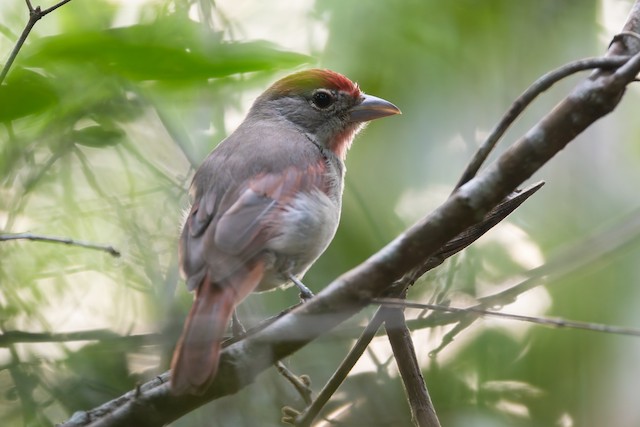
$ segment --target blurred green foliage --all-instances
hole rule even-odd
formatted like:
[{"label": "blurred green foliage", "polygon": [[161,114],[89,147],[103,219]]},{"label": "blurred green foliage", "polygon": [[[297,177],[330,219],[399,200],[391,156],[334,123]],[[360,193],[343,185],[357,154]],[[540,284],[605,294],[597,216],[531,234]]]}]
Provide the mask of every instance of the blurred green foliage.
[{"label": "blurred green foliage", "polygon": [[[178,277],[176,243],[189,180],[200,160],[240,121],[252,98],[278,77],[301,67],[320,66],[335,69],[358,81],[365,91],[391,100],[403,110],[403,116],[370,125],[350,152],[342,222],[334,243],[304,280],[316,290],[372,253],[445,198],[480,141],[512,101],[533,79],[565,62],[602,53],[612,35],[625,21],[622,13],[613,28],[603,27],[614,8],[612,1],[406,0],[402,2],[325,0],[269,3],[198,0],[131,2],[73,0],[38,23],[0,90],[0,233],[32,232],[112,245],[122,252],[122,258],[83,248],[25,241],[0,242],[0,330],[51,333],[43,343],[0,342],[0,418],[3,426],[51,425],[117,396],[165,369],[191,299]],[[585,264],[578,255],[562,264],[568,272],[550,276],[544,287],[523,295],[505,311],[631,326],[640,325],[637,226],[622,239],[615,232],[638,215],[637,183],[640,179],[638,92],[632,88],[616,112],[590,129],[534,177],[549,183],[501,226],[456,259],[433,272],[412,289],[411,298],[462,305],[522,280],[524,271],[582,244],[585,255],[607,253]],[[629,338],[578,331],[548,329],[506,321],[480,320],[432,358],[428,355],[439,346],[446,328],[416,332],[416,347],[436,409],[444,426],[638,426],[640,415],[634,392],[639,373],[640,342]],[[323,412],[343,425],[411,425],[408,405],[384,336],[380,338]],[[245,390],[202,408],[174,423],[178,426],[277,426],[282,406],[304,407],[300,397],[273,371]],[[286,360],[294,372],[309,374],[317,392],[352,344],[354,336],[337,331]],[[7,58],[28,17],[23,0],[8,0],[0,3],[0,53]],[[238,313],[250,325],[296,302],[292,290],[250,296]],[[510,143],[559,100],[577,78],[558,85],[527,111],[505,138]],[[81,342],[56,341],[56,333],[100,328],[112,331]],[[363,325],[371,310],[350,321],[345,330]],[[584,238],[600,234],[599,245],[584,245]]]}]

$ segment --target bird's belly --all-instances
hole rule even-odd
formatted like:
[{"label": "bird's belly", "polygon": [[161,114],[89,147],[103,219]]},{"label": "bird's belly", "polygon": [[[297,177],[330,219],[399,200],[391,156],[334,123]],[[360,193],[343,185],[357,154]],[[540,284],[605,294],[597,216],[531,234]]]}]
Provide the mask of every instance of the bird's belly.
[{"label": "bird's belly", "polygon": [[333,238],[338,227],[340,212],[340,201],[334,201],[325,194],[319,191],[301,194],[284,207],[277,219],[270,226],[274,227],[276,236],[270,240],[266,246],[271,259],[270,266],[265,273],[264,277],[256,290],[265,291],[282,285],[288,282],[288,273],[300,278],[325,250]]}]

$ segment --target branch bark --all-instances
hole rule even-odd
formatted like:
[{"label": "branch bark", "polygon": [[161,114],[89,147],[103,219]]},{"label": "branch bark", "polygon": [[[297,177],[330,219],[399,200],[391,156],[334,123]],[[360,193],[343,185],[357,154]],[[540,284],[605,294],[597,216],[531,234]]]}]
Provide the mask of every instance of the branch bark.
[{"label": "branch bark", "polygon": [[[464,249],[505,218],[538,190],[543,186],[542,181],[507,199],[487,214],[483,221],[466,230],[448,242],[437,253],[430,257],[419,266],[405,274],[402,279],[393,284],[386,294],[390,296],[397,296],[404,295],[407,289],[420,277],[428,271],[440,265],[449,257]],[[390,308],[386,307],[380,307],[345,358],[315,399],[302,413],[298,413],[293,410],[288,410],[286,420],[298,427],[308,427],[318,415],[324,406],[346,378],[366,349],[388,315]]]},{"label": "branch bark", "polygon": [[61,244],[80,247],[88,249],[103,251],[116,258],[121,256],[121,252],[110,245],[97,244],[73,239],[66,237],[62,237],[38,235],[30,233],[17,233],[13,234],[0,234],[0,242],[4,241],[19,240],[26,240]]},{"label": "branch bark", "polygon": [[388,315],[385,321],[385,326],[392,350],[402,378],[408,400],[411,408],[412,418],[414,425],[420,427],[441,427],[426,386],[416,355],[410,331],[407,327],[405,320],[403,308],[397,308],[389,311]]},{"label": "branch bark", "polygon": [[26,4],[29,12],[29,19],[7,61],[0,72],[0,84],[2,84],[18,54],[25,42],[32,29],[39,20],[56,9],[71,1],[72,0],[63,0],[53,6],[43,10],[39,6],[33,7],[30,0],[26,0]]},{"label": "branch bark", "polygon": [[[224,349],[217,378],[204,396],[171,396],[167,382],[170,374],[164,373],[156,379],[127,394],[92,411],[75,414],[64,426],[123,426],[127,425],[156,426],[168,423],[198,406],[218,397],[236,392],[253,381],[255,377],[278,360],[300,349],[314,339],[330,330],[359,311],[409,271],[417,268],[451,239],[482,219],[487,213],[590,125],[613,110],[618,105],[628,84],[633,81],[640,70],[640,43],[632,37],[623,37],[612,43],[608,55],[628,55],[633,57],[614,71],[597,71],[575,87],[572,92],[493,163],[478,175],[462,186],[444,203],[432,213],[417,223],[359,266],[339,277],[309,302],[295,309],[255,334]],[[637,0],[623,31],[640,33],[640,0]]]}]

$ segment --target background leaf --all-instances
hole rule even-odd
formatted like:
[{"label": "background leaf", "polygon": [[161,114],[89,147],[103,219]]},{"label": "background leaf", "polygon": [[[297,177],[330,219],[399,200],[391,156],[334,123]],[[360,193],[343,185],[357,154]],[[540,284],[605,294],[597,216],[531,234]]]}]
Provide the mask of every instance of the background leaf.
[{"label": "background leaf", "polygon": [[57,102],[58,98],[57,93],[48,78],[34,71],[23,68],[15,68],[11,73],[6,80],[0,87],[0,122],[6,122],[30,115],[42,112]]}]

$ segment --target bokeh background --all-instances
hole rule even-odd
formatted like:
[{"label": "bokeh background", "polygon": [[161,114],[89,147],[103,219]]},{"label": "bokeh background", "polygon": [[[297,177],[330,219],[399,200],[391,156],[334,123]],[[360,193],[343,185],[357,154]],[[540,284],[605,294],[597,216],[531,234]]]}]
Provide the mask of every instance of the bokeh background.
[{"label": "bokeh background", "polygon": [[[253,98],[278,78],[295,70],[315,66],[334,69],[356,80],[366,92],[391,100],[404,114],[371,124],[350,151],[342,222],[335,241],[304,280],[315,291],[359,263],[445,199],[471,155],[515,97],[541,74],[572,60],[602,54],[633,4],[630,0],[447,1],[407,0],[401,2],[317,0],[284,1],[186,0],[74,0],[38,22],[0,91],[0,233],[31,232],[111,245],[123,252],[120,258],[83,248],[27,241],[0,242],[0,417],[3,426],[47,426],[65,420],[75,411],[96,406],[167,369],[169,358],[191,300],[177,274],[176,241],[194,167],[241,121]],[[459,307],[521,281],[528,270],[546,264],[550,274],[512,304],[501,308],[506,312],[569,319],[640,328],[640,193],[640,96],[633,86],[617,109],[578,138],[532,178],[548,184],[505,222],[463,253],[425,277],[413,288],[410,298],[427,301],[435,294]],[[639,426],[640,418],[637,389],[640,382],[640,339],[625,336],[537,326],[504,320],[480,319],[434,355],[449,328],[415,331],[417,352],[436,409],[444,426]],[[409,410],[385,336],[378,337],[325,411],[319,425],[410,426]],[[246,390],[208,405],[176,422],[175,426],[278,426],[283,405],[303,409],[301,398],[272,370]],[[317,392],[354,342],[355,336],[374,308],[285,361],[294,372],[309,374]],[[28,18],[23,0],[0,1],[0,54],[5,62]],[[250,296],[238,313],[248,326],[296,302],[294,290]],[[532,105],[508,134],[496,154],[529,128],[584,75],[560,83]],[[60,333],[86,331],[80,342]],[[36,338],[9,331],[40,333]]]}]

